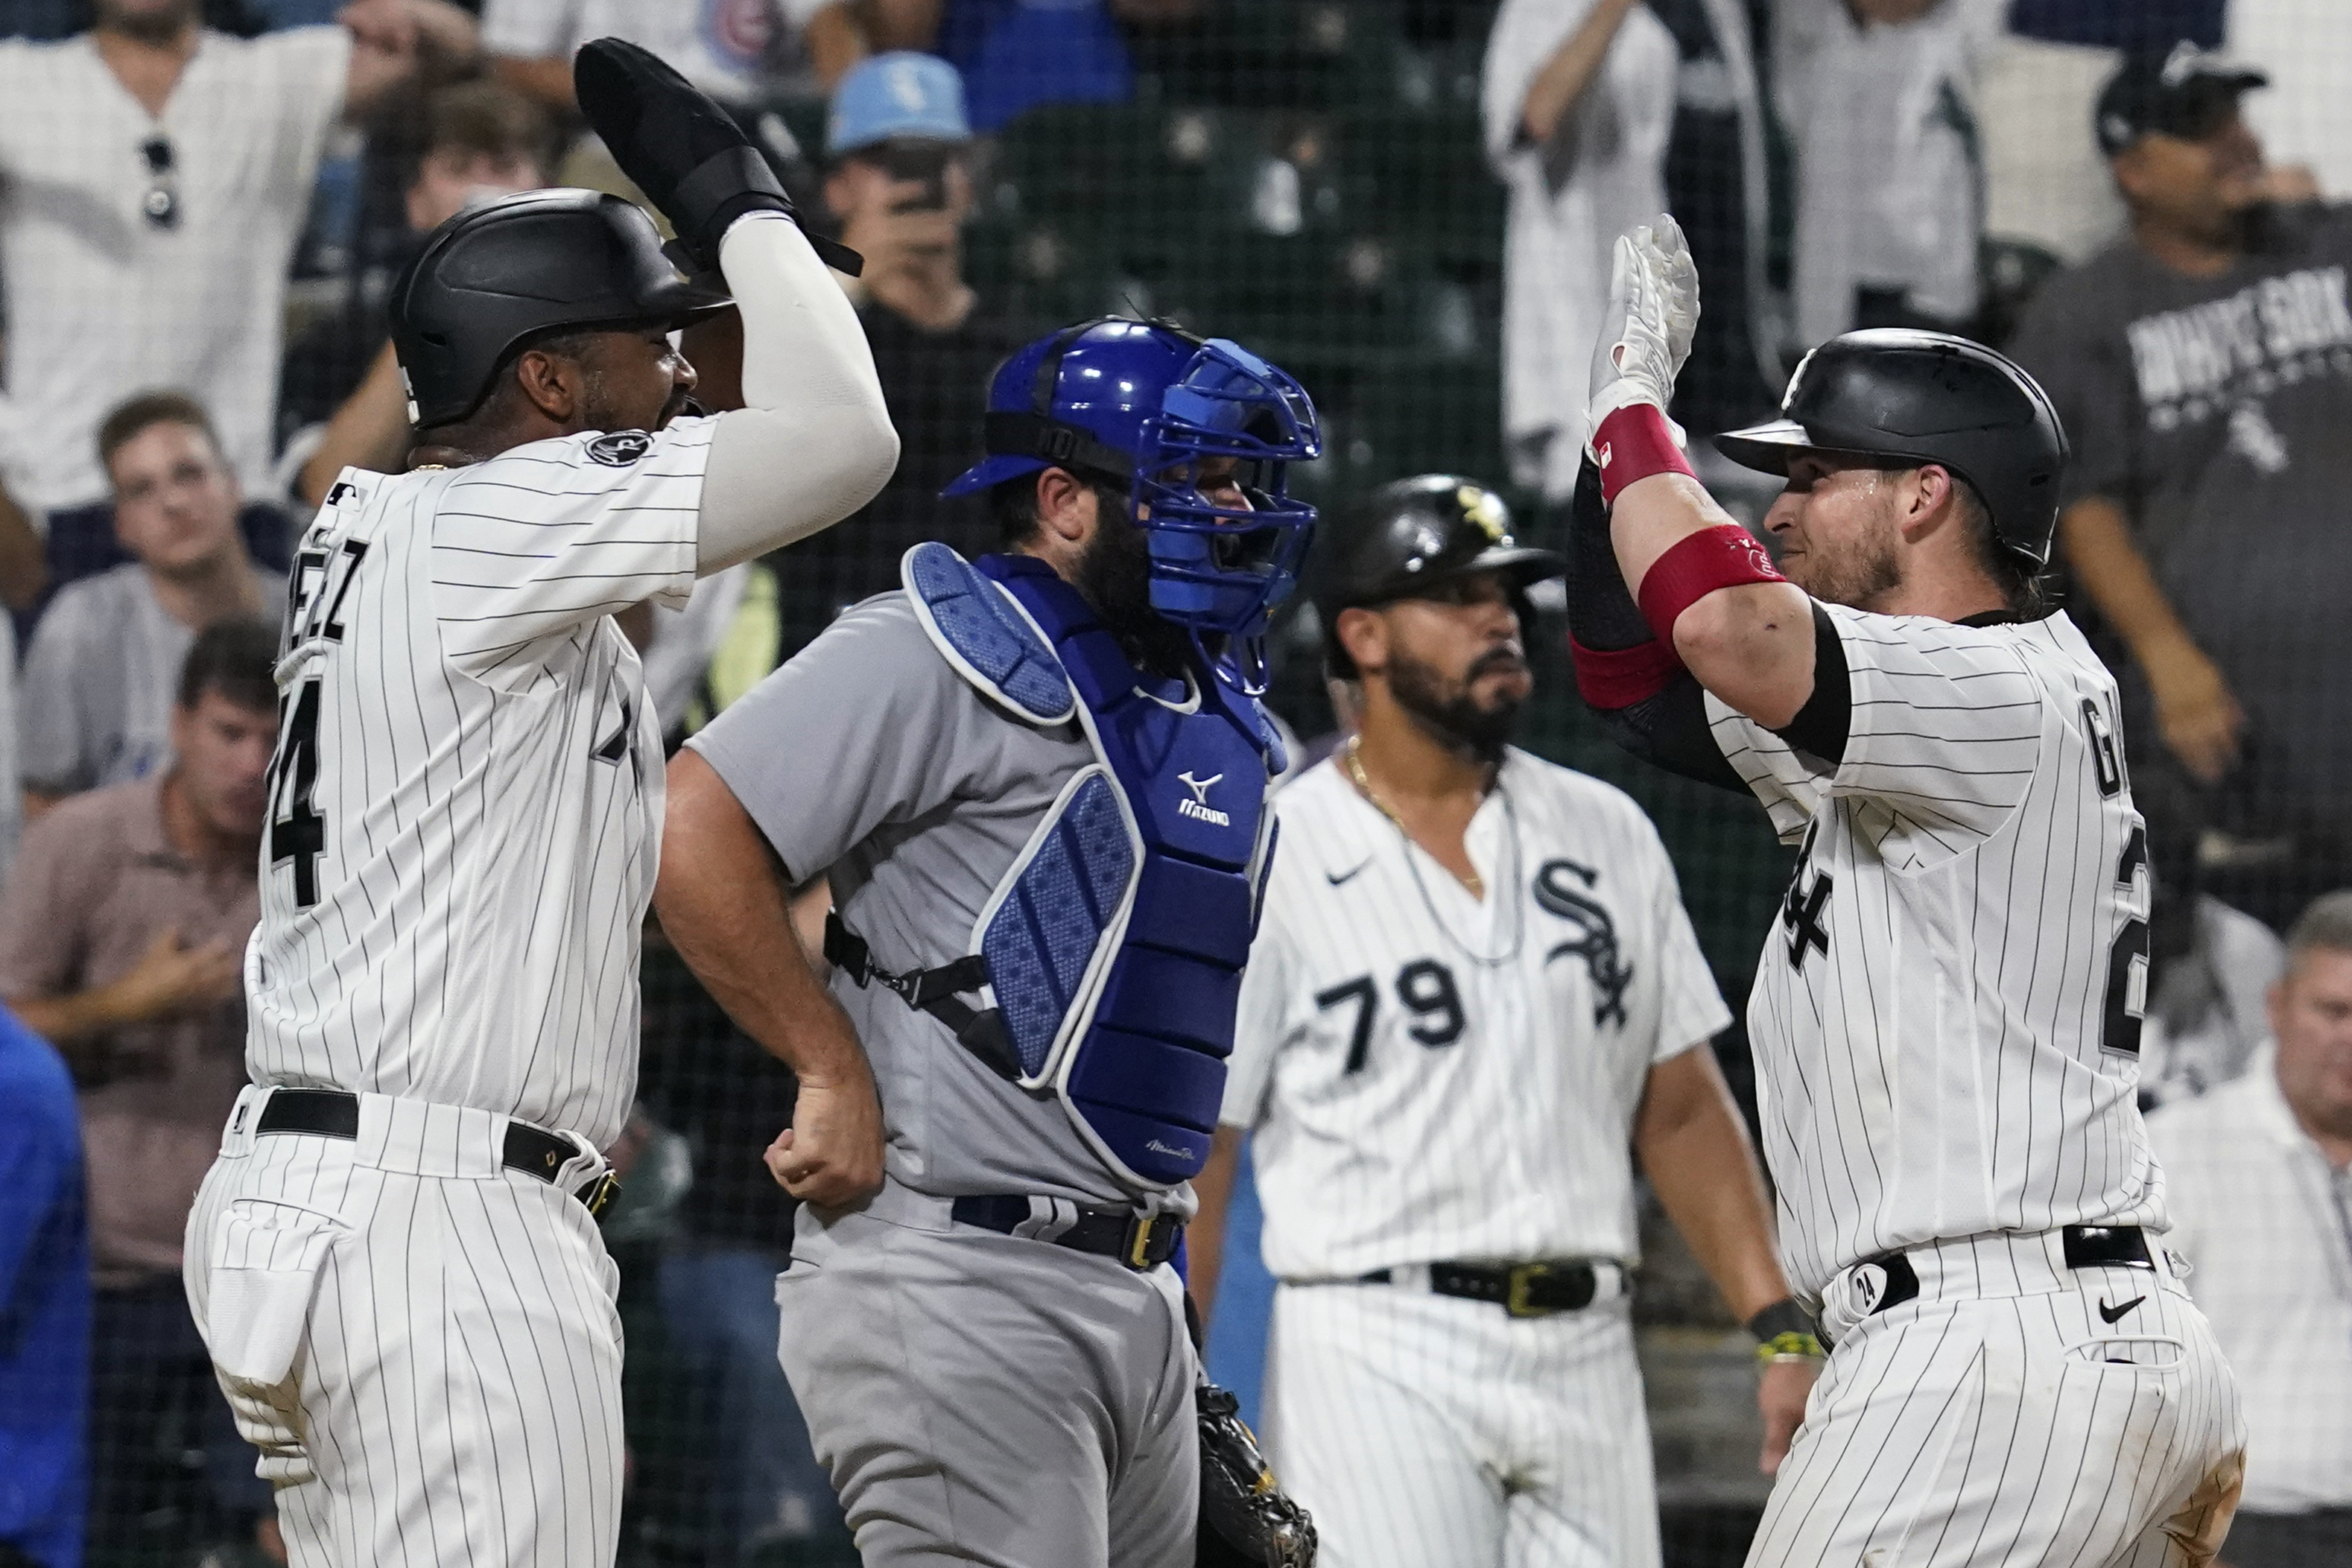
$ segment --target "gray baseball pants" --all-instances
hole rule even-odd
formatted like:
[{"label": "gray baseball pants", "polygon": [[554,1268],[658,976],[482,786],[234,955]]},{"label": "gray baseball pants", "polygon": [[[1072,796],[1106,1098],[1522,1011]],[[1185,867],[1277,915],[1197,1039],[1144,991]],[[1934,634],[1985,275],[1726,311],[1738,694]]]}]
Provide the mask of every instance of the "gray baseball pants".
[{"label": "gray baseball pants", "polygon": [[1194,1354],[1184,1326],[1181,1282],[1170,1266],[1139,1274],[1108,1259],[949,1223],[946,1202],[892,1185],[867,1208],[818,1223],[803,1213],[791,1268],[776,1281],[781,1317],[779,1356],[868,1568],[922,1568],[950,1563],[1025,1568],[1188,1568],[1193,1559],[1198,1478]]}]

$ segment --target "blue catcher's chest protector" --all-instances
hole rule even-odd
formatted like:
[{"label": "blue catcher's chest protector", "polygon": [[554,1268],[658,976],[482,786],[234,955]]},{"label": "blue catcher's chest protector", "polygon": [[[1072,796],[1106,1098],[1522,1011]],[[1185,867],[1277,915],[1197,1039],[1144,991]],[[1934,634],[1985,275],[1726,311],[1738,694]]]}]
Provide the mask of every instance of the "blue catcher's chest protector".
[{"label": "blue catcher's chest protector", "polygon": [[1282,769],[1281,746],[1259,706],[1196,668],[1186,690],[1135,669],[1079,595],[1040,560],[992,555],[969,564],[942,543],[912,549],[901,566],[905,586],[933,643],[965,678],[1021,719],[1042,725],[1081,724],[1097,758],[1066,785],[976,921],[971,949],[984,964],[982,1002],[1001,1019],[999,1070],[1028,1090],[1052,1089],[1090,1144],[1124,1176],[1155,1185],[1189,1180],[1204,1164],[1220,1107],[1238,996],[1272,841],[1268,779]]}]

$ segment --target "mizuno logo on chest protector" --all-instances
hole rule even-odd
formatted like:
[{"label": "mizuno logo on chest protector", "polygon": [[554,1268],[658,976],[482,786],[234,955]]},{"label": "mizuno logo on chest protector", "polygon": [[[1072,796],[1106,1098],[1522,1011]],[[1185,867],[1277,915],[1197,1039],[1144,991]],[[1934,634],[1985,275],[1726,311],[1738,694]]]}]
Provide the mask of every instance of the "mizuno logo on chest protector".
[{"label": "mizuno logo on chest protector", "polygon": [[1212,807],[1207,804],[1207,792],[1211,787],[1222,781],[1224,775],[1220,773],[1204,779],[1196,779],[1189,770],[1179,775],[1179,779],[1192,791],[1192,798],[1178,801],[1179,814],[1222,827],[1231,825],[1231,819],[1225,811]]},{"label": "mizuno logo on chest protector", "polygon": [[1188,661],[1181,703],[1154,694],[1173,681],[1135,668],[1082,597],[1040,561],[995,556],[970,564],[936,541],[915,547],[901,562],[908,599],[939,652],[1010,721],[1048,729],[1075,725],[1094,756],[1066,781],[976,917],[968,949],[944,965],[893,975],[876,970],[839,920],[842,972],[876,974],[1022,1092],[1059,1097],[1079,1133],[1123,1183],[1169,1186],[1200,1173],[1217,1124],[1240,989],[1274,835],[1266,786],[1284,763],[1270,721],[1252,699],[1223,685],[1202,658]]}]

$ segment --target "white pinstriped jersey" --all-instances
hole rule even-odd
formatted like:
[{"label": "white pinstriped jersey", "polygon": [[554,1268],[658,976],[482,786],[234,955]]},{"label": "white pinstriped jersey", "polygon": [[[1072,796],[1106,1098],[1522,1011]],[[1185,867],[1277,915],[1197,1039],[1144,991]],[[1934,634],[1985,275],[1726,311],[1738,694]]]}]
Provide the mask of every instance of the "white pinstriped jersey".
[{"label": "white pinstriped jersey", "polygon": [[1680,902],[1675,873],[1653,826],[1629,797],[1599,781],[1513,749],[1466,831],[1466,851],[1491,894],[1482,902],[1359,794],[1334,760],[1309,770],[1276,795],[1280,841],[1243,987],[1222,1119],[1255,1130],[1253,1154],[1265,1207],[1264,1251],[1268,1269],[1285,1280],[1349,1279],[1381,1268],[1443,1260],[1638,1256],[1629,1148],[1631,1123],[1652,1065],[1709,1038],[1730,1021]]},{"label": "white pinstriped jersey", "polygon": [[1852,687],[1850,738],[1834,768],[1708,696],[1716,742],[1770,814],[1782,841],[1804,847],[1763,953],[1748,1010],[1765,1151],[1778,1189],[1782,1260],[1798,1292],[1815,1295],[1837,1270],[1865,1258],[1928,1240],[2095,1222],[2165,1227],[2162,1183],[2136,1105],[2137,1017],[2145,995],[2148,884],[2145,832],[2128,791],[2113,680],[2067,617],[1981,627],[1825,606],[1843,645]]},{"label": "white pinstriped jersey", "polygon": [[262,859],[262,918],[247,950],[248,1071],[257,1084],[328,1086],[505,1113],[607,1145],[618,1135],[635,1087],[638,937],[656,872],[663,792],[662,749],[635,653],[608,615],[637,601],[679,606],[692,589],[702,480],[715,421],[692,417],[657,434],[585,434],[529,444],[470,467],[386,476],[348,468],[299,548],[278,676],[281,716]]}]

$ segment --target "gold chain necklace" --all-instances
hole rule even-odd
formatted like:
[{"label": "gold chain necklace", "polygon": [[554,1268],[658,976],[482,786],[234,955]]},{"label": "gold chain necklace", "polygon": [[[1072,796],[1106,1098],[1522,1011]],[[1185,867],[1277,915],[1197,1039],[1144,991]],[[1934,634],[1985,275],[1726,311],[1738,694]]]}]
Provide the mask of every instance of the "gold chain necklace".
[{"label": "gold chain necklace", "polygon": [[[1344,753],[1344,766],[1359,792],[1391,822],[1409,843],[1416,841],[1402,818],[1373,788],[1360,761],[1360,751],[1361,736],[1360,732],[1350,737]],[[1485,892],[1484,881],[1474,867],[1465,883],[1475,897],[1483,900]]]}]

